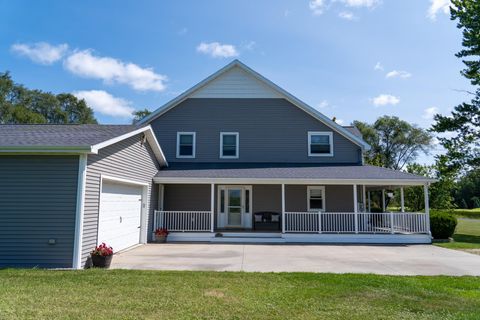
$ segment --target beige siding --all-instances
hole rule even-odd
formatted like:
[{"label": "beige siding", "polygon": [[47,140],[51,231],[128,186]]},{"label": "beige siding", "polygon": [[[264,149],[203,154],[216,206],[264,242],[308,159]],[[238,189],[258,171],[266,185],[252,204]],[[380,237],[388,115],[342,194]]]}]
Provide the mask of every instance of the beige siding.
[{"label": "beige siding", "polygon": [[273,90],[263,83],[241,69],[237,67],[230,70],[208,84],[191,95],[192,98],[281,98],[280,94]]},{"label": "beige siding", "polygon": [[83,263],[86,259],[90,251],[96,245],[97,239],[99,206],[100,186],[100,174],[132,180],[149,184],[147,204],[148,219],[147,226],[147,230],[151,230],[149,222],[157,203],[157,186],[153,185],[152,178],[158,171],[158,166],[157,161],[148,143],[141,144],[142,134],[137,135],[100,150],[98,154],[88,156],[85,198],[85,207],[83,241]]}]

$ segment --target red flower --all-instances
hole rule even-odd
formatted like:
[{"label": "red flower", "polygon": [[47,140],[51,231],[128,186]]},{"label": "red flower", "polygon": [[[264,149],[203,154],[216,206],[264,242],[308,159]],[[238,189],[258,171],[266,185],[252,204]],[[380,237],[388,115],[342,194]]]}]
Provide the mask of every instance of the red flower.
[{"label": "red flower", "polygon": [[157,228],[154,233],[155,233],[156,236],[168,236],[169,232],[166,228]]},{"label": "red flower", "polygon": [[95,248],[91,253],[91,255],[106,256],[114,255],[113,254],[113,248],[109,246],[108,246],[104,243],[102,243],[96,247]]}]

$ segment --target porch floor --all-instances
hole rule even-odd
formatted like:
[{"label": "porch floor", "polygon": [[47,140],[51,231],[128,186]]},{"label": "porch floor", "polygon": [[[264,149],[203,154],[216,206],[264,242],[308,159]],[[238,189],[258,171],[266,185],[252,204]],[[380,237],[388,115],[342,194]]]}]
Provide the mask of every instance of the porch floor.
[{"label": "porch floor", "polygon": [[137,247],[131,250],[116,254],[113,259],[112,268],[129,269],[162,270],[199,270],[222,271],[275,272],[320,272],[343,273],[367,273],[397,275],[450,275],[454,276],[467,275],[480,276],[480,256],[454,250],[446,249],[430,245],[399,245],[395,246],[373,245],[299,245],[201,244],[190,244],[169,243],[165,244],[150,244]]}]

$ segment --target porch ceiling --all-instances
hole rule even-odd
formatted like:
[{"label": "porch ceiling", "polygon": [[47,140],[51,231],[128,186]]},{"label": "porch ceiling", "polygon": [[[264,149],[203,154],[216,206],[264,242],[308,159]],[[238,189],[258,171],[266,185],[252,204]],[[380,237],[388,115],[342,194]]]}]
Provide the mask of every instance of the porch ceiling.
[{"label": "porch ceiling", "polygon": [[420,185],[432,182],[436,180],[424,177],[390,169],[367,165],[323,166],[305,165],[305,164],[285,166],[286,165],[275,165],[261,164],[257,166],[250,165],[242,167],[238,164],[234,165],[222,164],[215,166],[212,164],[196,164],[188,166],[171,164],[171,167],[160,170],[153,180],[158,183],[294,183],[306,183],[345,184],[396,185]]}]

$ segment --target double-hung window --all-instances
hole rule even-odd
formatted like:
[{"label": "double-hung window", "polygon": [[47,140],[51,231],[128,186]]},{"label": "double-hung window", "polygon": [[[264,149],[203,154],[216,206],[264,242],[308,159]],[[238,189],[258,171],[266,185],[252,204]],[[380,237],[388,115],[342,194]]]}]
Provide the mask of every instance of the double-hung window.
[{"label": "double-hung window", "polygon": [[307,198],[308,204],[307,202],[308,211],[325,211],[325,187],[323,186],[308,186],[307,191]]},{"label": "double-hung window", "polygon": [[195,158],[196,140],[196,136],[195,132],[177,132],[177,148],[176,157],[179,158]]},{"label": "double-hung window", "polygon": [[332,132],[308,132],[308,156],[333,156],[333,137]]},{"label": "double-hung window", "polygon": [[225,159],[238,159],[239,157],[239,133],[237,132],[221,132],[220,135],[220,158]]}]

